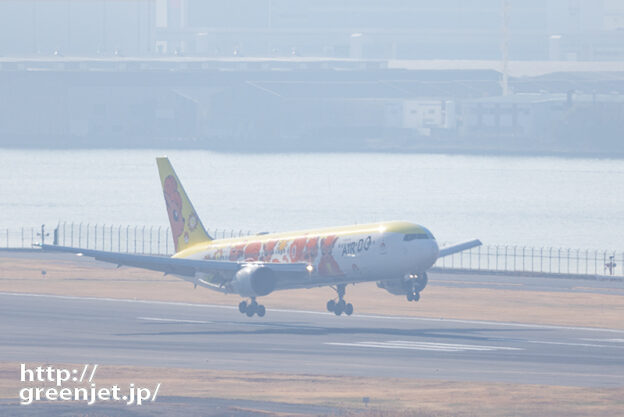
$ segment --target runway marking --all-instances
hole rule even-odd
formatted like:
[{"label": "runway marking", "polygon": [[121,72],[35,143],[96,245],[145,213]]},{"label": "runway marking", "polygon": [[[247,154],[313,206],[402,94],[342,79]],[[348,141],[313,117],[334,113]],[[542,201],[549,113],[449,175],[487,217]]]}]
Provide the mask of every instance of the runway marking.
[{"label": "runway marking", "polygon": [[374,348],[391,349],[399,349],[416,350],[429,351],[452,352],[479,351],[494,351],[498,350],[517,351],[525,349],[512,347],[498,346],[491,346],[456,344],[437,343],[409,341],[393,341],[381,342],[363,341],[361,342],[348,343],[340,342],[325,342],[326,345],[341,346]]},{"label": "runway marking", "polygon": [[624,343],[624,339],[597,339],[587,338],[583,338],[579,340],[590,341],[607,343]]},{"label": "runway marking", "polygon": [[150,321],[165,322],[178,323],[201,324],[211,324],[215,322],[211,321],[192,320],[178,319],[167,318],[149,317],[137,317],[137,319],[141,320]]},{"label": "runway marking", "polygon": [[[369,314],[358,314],[348,319],[356,320],[360,318],[369,319],[392,320],[424,321],[433,322],[503,326],[509,327],[549,329],[560,330],[574,330],[598,332],[604,332],[624,334],[624,329],[616,329],[585,327],[535,324],[507,322],[455,319],[400,316],[389,316]],[[182,306],[201,308],[212,308],[233,310],[237,310],[238,306],[231,306],[182,302],[130,299],[102,297],[88,297],[45,294],[8,292],[0,292],[0,296],[11,296],[34,297],[86,301],[98,301],[132,303],[159,305]],[[334,313],[302,310],[270,308],[267,312],[291,313],[324,316],[334,316]]]},{"label": "runway marking", "polygon": [[[558,345],[573,346],[588,347],[611,348],[624,348],[624,347],[620,346],[607,345],[603,345],[584,343],[561,342],[543,341],[527,341],[527,343],[539,344]],[[586,339],[582,339],[580,340],[584,340]]]}]

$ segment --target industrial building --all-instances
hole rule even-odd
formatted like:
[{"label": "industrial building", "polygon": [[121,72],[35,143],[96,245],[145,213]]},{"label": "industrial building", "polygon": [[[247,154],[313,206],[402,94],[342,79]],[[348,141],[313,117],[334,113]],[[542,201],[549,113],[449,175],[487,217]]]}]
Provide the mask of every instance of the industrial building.
[{"label": "industrial building", "polygon": [[81,1],[61,0],[8,0],[0,2],[0,55],[11,56],[62,54],[66,56],[140,56],[175,54],[223,57],[231,56],[266,57],[304,56],[366,59],[499,59],[501,52],[503,31],[508,30],[510,60],[608,61],[624,59],[624,3],[619,0],[537,0],[519,1],[485,0],[467,2],[460,0],[419,1],[393,0],[231,0],[226,2],[211,0],[138,0],[118,1],[96,0]]}]

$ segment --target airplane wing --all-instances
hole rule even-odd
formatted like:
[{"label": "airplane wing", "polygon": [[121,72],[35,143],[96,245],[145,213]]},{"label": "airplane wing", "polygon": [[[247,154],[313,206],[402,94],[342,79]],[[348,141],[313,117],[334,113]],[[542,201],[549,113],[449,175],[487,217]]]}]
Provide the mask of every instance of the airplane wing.
[{"label": "airplane wing", "polygon": [[440,247],[438,258],[441,258],[447,256],[467,250],[476,247],[481,246],[482,242],[478,239],[475,239],[463,242],[441,248]]},{"label": "airplane wing", "polygon": [[[213,260],[197,260],[159,256],[141,255],[93,250],[87,249],[44,244],[40,245],[43,250],[79,254],[90,257],[100,261],[116,264],[120,266],[129,266],[163,272],[167,274],[173,274],[189,278],[194,278],[197,273],[206,273],[223,272],[233,274],[250,263],[244,262],[221,261]],[[303,263],[298,263],[282,264],[273,263],[264,265],[268,266],[276,273],[307,273],[307,264]],[[253,262],[254,265],[263,265],[262,263]],[[191,282],[195,279],[187,279]]]}]

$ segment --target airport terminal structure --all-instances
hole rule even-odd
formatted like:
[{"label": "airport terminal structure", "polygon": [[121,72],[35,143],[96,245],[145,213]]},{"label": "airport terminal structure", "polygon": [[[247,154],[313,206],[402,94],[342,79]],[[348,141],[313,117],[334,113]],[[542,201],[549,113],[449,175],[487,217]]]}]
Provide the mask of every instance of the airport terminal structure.
[{"label": "airport terminal structure", "polygon": [[[203,149],[245,151],[411,151],[596,154],[610,156],[624,153],[618,134],[623,130],[624,98],[624,8],[616,1],[483,2],[467,7],[455,2],[437,2],[435,6],[399,1],[384,2],[370,1],[356,12],[348,1],[291,3],[283,1],[236,1],[217,7],[211,1],[144,1],[128,2],[90,1],[79,6],[67,0],[61,8],[36,1],[0,3],[0,54],[1,93],[0,132],[3,146],[53,146],[85,147],[101,141],[110,146],[156,147],[176,144]],[[38,28],[15,26],[14,21],[26,21]],[[38,116],[25,119],[24,105]]]}]

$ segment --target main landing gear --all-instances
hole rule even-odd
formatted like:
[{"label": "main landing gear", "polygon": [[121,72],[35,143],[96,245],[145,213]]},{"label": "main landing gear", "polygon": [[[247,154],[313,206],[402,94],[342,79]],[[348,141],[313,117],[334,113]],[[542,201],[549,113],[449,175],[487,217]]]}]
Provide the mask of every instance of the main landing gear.
[{"label": "main landing gear", "polygon": [[266,312],[265,306],[257,303],[255,297],[252,297],[250,303],[244,300],[239,303],[239,310],[242,314],[246,314],[249,318],[256,314],[260,317],[264,316]]},{"label": "main landing gear", "polygon": [[332,299],[327,302],[327,310],[334,313],[335,315],[339,316],[343,313],[349,316],[353,313],[353,304],[345,302],[344,298],[346,286],[345,284],[339,284],[334,289],[338,295],[338,301]]}]

